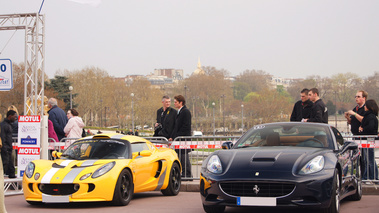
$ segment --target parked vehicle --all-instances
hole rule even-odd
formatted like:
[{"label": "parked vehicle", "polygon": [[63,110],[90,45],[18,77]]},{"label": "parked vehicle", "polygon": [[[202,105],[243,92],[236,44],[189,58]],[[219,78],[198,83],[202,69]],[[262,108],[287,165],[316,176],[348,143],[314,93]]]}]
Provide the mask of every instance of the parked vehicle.
[{"label": "parked vehicle", "polygon": [[337,129],[327,124],[313,123],[287,122],[289,123],[278,123],[264,124],[253,127],[234,144],[227,142],[222,145],[225,150],[216,151],[203,161],[200,177],[200,190],[203,207],[206,213],[223,212],[226,206],[279,206],[311,208],[316,208],[323,212],[334,213],[339,213],[340,201],[345,198],[353,200],[361,200],[362,194],[361,159],[358,143],[345,141]]}]

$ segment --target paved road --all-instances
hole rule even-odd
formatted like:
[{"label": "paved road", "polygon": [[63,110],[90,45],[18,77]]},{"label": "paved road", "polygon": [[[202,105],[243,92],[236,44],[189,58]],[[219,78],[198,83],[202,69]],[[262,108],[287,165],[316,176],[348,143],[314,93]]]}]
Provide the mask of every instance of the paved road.
[{"label": "paved road", "polygon": [[[41,206],[33,206],[26,203],[22,195],[9,196],[5,197],[6,206],[8,213],[28,213],[32,212],[45,213],[57,212],[84,213],[116,213],[123,212],[144,213],[148,212],[161,213],[203,213],[203,211],[200,196],[198,192],[180,192],[179,196],[167,197],[163,196],[160,192],[150,192],[144,193],[136,194],[128,206],[117,207],[108,205],[104,203],[92,203],[43,205]],[[351,201],[345,201],[341,203],[341,213],[356,213],[360,212],[367,213],[377,213],[379,196],[375,195],[364,195],[361,201],[357,202]],[[242,212],[286,213],[303,213],[305,210],[296,210],[296,211],[285,209],[276,210],[264,208],[237,208],[227,207],[225,213]]]}]

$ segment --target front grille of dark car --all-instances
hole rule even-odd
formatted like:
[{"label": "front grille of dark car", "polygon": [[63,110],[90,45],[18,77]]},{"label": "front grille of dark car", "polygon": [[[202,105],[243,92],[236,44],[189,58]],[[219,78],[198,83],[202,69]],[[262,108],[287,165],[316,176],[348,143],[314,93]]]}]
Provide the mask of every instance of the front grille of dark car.
[{"label": "front grille of dark car", "polygon": [[295,184],[287,183],[272,183],[252,182],[221,182],[220,185],[221,189],[227,194],[234,196],[243,197],[279,197],[284,196],[289,194],[294,190],[295,186]]},{"label": "front grille of dark car", "polygon": [[48,195],[70,195],[78,191],[79,189],[79,185],[77,184],[38,184],[38,187],[41,192]]}]

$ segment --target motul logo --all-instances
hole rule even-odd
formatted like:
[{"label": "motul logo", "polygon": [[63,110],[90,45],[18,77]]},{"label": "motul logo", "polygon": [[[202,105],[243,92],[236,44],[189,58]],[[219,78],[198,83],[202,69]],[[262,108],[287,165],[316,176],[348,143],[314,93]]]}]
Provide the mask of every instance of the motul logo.
[{"label": "motul logo", "polygon": [[40,122],[40,116],[38,115],[33,115],[29,116],[19,116],[19,122]]},{"label": "motul logo", "polygon": [[40,153],[40,148],[38,148],[36,147],[37,148],[32,147],[34,148],[29,147],[25,148],[27,147],[19,147],[18,150],[18,154],[35,155],[39,155]]}]

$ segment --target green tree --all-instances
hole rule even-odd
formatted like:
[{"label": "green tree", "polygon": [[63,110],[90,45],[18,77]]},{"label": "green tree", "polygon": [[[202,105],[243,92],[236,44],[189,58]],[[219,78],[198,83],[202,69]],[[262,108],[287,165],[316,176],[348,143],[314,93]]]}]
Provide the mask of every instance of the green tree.
[{"label": "green tree", "polygon": [[[66,104],[65,108],[66,110],[70,109],[70,92],[69,87],[72,86],[70,81],[68,81],[68,77],[65,76],[55,75],[53,79],[50,79],[50,81],[45,82],[45,88],[50,89],[52,89],[57,93],[57,97],[56,98],[61,100]],[[73,108],[77,108],[78,105],[73,102],[72,104]],[[72,99],[73,98],[77,96],[77,93],[73,93],[72,95]]]}]

